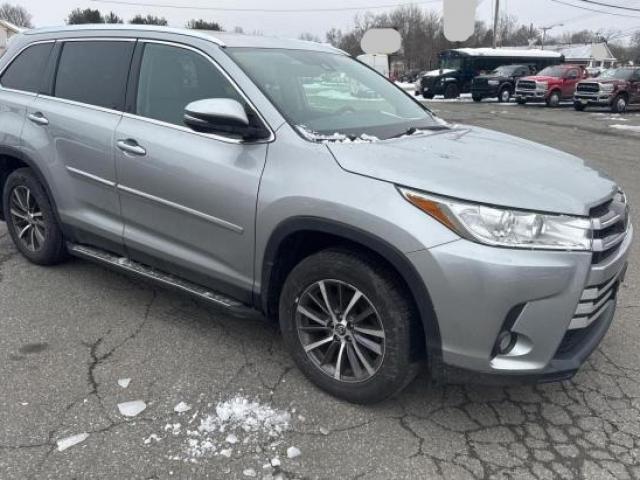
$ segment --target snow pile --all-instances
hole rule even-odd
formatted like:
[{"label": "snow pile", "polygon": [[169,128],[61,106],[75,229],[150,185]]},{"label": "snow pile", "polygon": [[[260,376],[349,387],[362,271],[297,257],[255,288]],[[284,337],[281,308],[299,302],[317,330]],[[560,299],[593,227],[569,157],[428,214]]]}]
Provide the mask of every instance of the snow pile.
[{"label": "snow pile", "polygon": [[302,125],[297,125],[296,128],[303,137],[308,140],[322,143],[326,143],[330,142],[335,143],[343,143],[347,144],[352,143],[373,143],[379,141],[377,137],[365,134],[362,134],[358,137],[349,136],[338,132],[328,135],[315,132]]},{"label": "snow pile", "polygon": [[274,450],[282,443],[282,436],[290,427],[292,419],[290,412],[276,409],[269,405],[238,395],[226,401],[220,402],[215,406],[215,411],[198,418],[198,412],[185,423],[168,423],[164,428],[165,434],[184,438],[180,453],[169,458],[186,462],[197,463],[199,459],[217,456],[231,458],[234,454],[261,453],[265,446]]},{"label": "snow pile", "polygon": [[139,400],[135,400],[137,401],[132,401],[120,403],[117,406],[121,415],[127,417],[134,417],[136,416],[146,409],[146,402]]},{"label": "snow pile", "polygon": [[640,133],[640,126],[631,125],[613,124],[612,125],[608,125],[612,128],[627,131],[635,132]]},{"label": "snow pile", "polygon": [[129,378],[121,378],[123,379],[118,379],[118,381],[117,382],[120,387],[125,389],[129,386],[131,379]]},{"label": "snow pile", "polygon": [[189,411],[192,407],[184,402],[185,401],[181,401],[174,407],[174,411],[177,413],[183,413]]}]

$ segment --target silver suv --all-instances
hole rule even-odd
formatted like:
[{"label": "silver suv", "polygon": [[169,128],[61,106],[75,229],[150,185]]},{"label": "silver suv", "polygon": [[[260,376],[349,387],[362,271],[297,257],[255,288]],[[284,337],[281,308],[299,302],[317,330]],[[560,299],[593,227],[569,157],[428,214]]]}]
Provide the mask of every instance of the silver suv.
[{"label": "silver suv", "polygon": [[[0,178],[3,218],[18,249],[31,262],[50,266],[72,254],[171,286],[240,315],[252,309],[279,320],[285,343],[301,370],[315,383],[332,394],[354,402],[375,402],[402,390],[425,363],[434,378],[474,378],[546,381],[569,378],[603,338],[613,319],[618,288],[623,279],[632,235],[626,199],[616,184],[571,155],[493,131],[447,124],[376,72],[330,46],[313,43],[162,28],[117,25],[35,30],[16,37],[0,61]],[[368,95],[352,95],[354,84]]]}]

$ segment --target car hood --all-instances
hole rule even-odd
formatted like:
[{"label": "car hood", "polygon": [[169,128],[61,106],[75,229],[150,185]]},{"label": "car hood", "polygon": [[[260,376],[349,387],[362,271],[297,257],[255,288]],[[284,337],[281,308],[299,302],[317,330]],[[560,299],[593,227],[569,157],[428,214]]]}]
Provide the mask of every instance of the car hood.
[{"label": "car hood", "polygon": [[595,170],[587,167],[581,159],[551,148],[512,136],[476,127],[456,126],[450,130],[427,132],[406,137],[369,143],[329,143],[328,147],[343,170],[431,193],[476,202],[521,209],[587,216],[591,208],[604,201],[617,190],[616,184]]},{"label": "car hood", "polygon": [[623,85],[627,83],[626,81],[622,79],[606,78],[592,78],[590,79],[582,81],[586,83],[591,83],[608,84]]},{"label": "car hood", "polygon": [[543,76],[527,76],[529,77],[524,77],[520,80],[542,81],[550,82],[559,81],[560,79],[559,77]]}]

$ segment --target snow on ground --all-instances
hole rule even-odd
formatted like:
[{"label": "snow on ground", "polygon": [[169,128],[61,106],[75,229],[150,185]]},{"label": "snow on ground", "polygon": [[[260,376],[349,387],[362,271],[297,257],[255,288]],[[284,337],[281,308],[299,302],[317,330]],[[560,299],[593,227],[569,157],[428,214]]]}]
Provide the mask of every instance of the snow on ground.
[{"label": "snow on ground", "polygon": [[121,415],[127,417],[134,417],[136,416],[146,409],[146,402],[139,400],[124,402],[117,405]]},{"label": "snow on ground", "polygon": [[[280,465],[279,456],[285,456],[290,459],[296,458],[302,454],[298,448],[292,445],[287,446],[283,438],[285,433],[291,429],[292,413],[255,400],[238,395],[227,400],[217,403],[213,411],[200,413],[199,409],[188,421],[183,417],[176,423],[176,417],[166,425],[160,435],[154,434],[143,441],[145,445],[152,445],[152,440],[161,441],[161,436],[178,439],[179,451],[173,450],[169,455],[171,459],[189,463],[197,463],[201,460],[218,457],[235,458],[249,454],[256,460],[262,454],[265,467],[275,470],[271,473],[278,473]],[[244,472],[255,471],[250,464]],[[249,472],[244,476],[252,476]]]},{"label": "snow on ground", "polygon": [[611,124],[609,127],[620,130],[635,132],[640,133],[640,126],[634,125]]},{"label": "snow on ground", "polygon": [[414,92],[415,90],[415,83],[399,82],[395,82],[396,85],[400,88],[407,91]]},{"label": "snow on ground", "polygon": [[131,380],[130,378],[123,378],[118,380],[117,382],[119,386],[126,389],[129,385]]},{"label": "snow on ground", "polygon": [[62,452],[63,451],[86,440],[90,435],[87,433],[81,433],[79,434],[73,435],[56,441],[58,451]]}]

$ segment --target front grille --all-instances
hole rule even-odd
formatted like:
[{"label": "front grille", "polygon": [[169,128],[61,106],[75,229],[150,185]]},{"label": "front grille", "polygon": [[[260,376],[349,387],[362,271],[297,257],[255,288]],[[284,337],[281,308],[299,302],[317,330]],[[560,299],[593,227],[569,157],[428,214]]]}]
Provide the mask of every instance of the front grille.
[{"label": "front grille", "polygon": [[599,318],[609,305],[610,302],[615,300],[621,275],[617,274],[611,279],[601,285],[587,287],[583,292],[568,330],[581,330],[590,326],[593,322]]},{"label": "front grille", "polygon": [[599,84],[597,83],[579,83],[576,89],[577,93],[595,93],[599,92],[600,88]]},{"label": "front grille", "polygon": [[522,80],[517,83],[517,89],[528,90],[536,90],[536,85],[535,81]]},{"label": "front grille", "polygon": [[593,255],[592,262],[596,264],[601,263],[616,253],[626,236],[629,221],[628,206],[622,194],[617,194],[614,198],[592,209],[590,213],[593,229]]},{"label": "front grille", "polygon": [[488,79],[484,78],[475,78],[473,81],[473,86],[475,87],[486,88],[488,85]]},{"label": "front grille", "polygon": [[431,89],[433,86],[435,82],[436,78],[434,77],[425,77],[427,76],[423,77],[421,81],[421,85],[423,89]]}]

